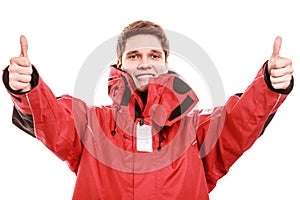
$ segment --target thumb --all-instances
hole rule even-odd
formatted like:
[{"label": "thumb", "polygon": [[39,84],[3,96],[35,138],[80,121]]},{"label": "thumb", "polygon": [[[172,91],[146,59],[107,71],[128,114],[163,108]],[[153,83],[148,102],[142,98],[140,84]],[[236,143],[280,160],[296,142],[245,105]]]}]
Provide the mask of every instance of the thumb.
[{"label": "thumb", "polygon": [[272,57],[276,57],[275,58],[279,56],[279,53],[281,48],[282,38],[279,36],[277,36],[274,41],[273,50]]},{"label": "thumb", "polygon": [[26,38],[23,34],[22,36],[21,34],[20,39],[21,52],[20,55],[22,57],[28,57],[27,53],[28,49],[28,43]]}]

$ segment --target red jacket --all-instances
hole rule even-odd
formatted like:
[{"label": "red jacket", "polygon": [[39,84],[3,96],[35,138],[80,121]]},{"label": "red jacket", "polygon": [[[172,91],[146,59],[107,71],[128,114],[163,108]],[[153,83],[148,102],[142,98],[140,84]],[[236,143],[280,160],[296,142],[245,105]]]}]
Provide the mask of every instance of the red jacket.
[{"label": "red jacket", "polygon": [[286,90],[274,90],[271,86],[264,64],[254,80],[244,93],[232,96],[224,106],[215,108],[211,110],[192,110],[199,100],[189,86],[184,83],[176,74],[171,73],[162,75],[151,80],[149,84],[147,100],[145,105],[141,95],[136,92],[133,82],[129,75],[112,66],[109,84],[109,94],[113,101],[113,105],[97,107],[90,107],[80,100],[67,95],[56,98],[34,69],[33,89],[25,94],[18,94],[9,88],[7,80],[7,69],[3,76],[4,82],[10,93],[15,105],[13,119],[14,124],[38,139],[61,159],[67,162],[71,170],[75,172],[77,176],[73,199],[87,200],[102,199],[116,200],[141,199],[195,199],[200,200],[209,199],[208,193],[215,187],[218,180],[227,173],[230,167],[256,140],[262,133],[287,95],[292,89],[292,85]]}]

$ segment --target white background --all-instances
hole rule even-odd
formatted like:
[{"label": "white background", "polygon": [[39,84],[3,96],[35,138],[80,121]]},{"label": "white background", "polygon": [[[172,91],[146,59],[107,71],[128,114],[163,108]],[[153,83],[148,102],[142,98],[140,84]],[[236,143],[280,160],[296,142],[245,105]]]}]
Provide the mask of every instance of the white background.
[{"label": "white background", "polygon": [[[135,20],[144,19],[154,21],[166,29],[173,30],[185,35],[200,45],[208,54],[215,64],[222,78],[226,97],[238,92],[242,92],[255,76],[260,67],[271,55],[274,38],[280,34],[283,39],[281,55],[293,59],[295,82],[295,89],[280,108],[263,136],[236,162],[227,175],[218,182],[217,186],[210,195],[212,200],[247,200],[284,199],[295,200],[300,199],[299,184],[300,172],[299,155],[300,149],[299,142],[299,116],[299,91],[298,84],[300,45],[300,32],[299,25],[300,13],[297,1],[287,0],[278,1],[274,0],[266,1],[257,0],[249,1],[228,0],[192,1],[164,1],[160,0],[144,1],[118,1],[114,0],[104,1],[62,1],[54,0],[46,2],[40,1],[23,1],[12,0],[0,2],[0,65],[4,69],[9,63],[10,58],[20,54],[19,37],[22,34],[26,35],[29,43],[29,54],[31,61],[38,69],[41,76],[57,96],[67,93],[72,95],[77,75],[84,61],[93,50],[103,42],[121,32],[124,27]],[[0,199],[10,200],[23,199],[49,199],[64,200],[71,199],[76,176],[68,169],[66,164],[56,157],[39,142],[16,128],[11,123],[12,102],[3,85],[0,83],[0,156],[1,160],[0,169]],[[103,89],[106,93],[106,84]]]}]

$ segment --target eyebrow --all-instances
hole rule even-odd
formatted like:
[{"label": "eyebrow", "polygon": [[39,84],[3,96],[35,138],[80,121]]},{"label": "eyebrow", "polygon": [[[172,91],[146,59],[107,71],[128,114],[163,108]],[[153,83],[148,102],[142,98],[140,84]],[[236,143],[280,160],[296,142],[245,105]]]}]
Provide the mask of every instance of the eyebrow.
[{"label": "eyebrow", "polygon": [[[129,51],[125,54],[127,55],[139,53],[139,50],[131,50],[133,51]],[[152,50],[149,52],[154,53],[156,53],[163,54],[163,50],[159,51],[161,50],[150,49]]]}]

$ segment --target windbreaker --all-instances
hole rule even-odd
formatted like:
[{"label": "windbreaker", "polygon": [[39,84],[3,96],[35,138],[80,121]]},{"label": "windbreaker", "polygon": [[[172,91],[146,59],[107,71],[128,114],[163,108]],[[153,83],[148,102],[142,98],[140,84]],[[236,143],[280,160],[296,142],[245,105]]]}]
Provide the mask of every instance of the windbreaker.
[{"label": "windbreaker", "polygon": [[132,78],[126,73],[115,66],[111,66],[108,91],[113,103],[106,106],[89,106],[79,99],[66,95],[56,98],[34,68],[32,78],[32,90],[23,94],[12,90],[8,83],[8,69],[4,70],[3,77],[4,83],[14,102],[13,117],[13,123],[18,127],[39,140],[58,157],[67,163],[69,167],[77,176],[73,197],[74,200],[138,200],[142,199],[157,200],[190,199],[205,200],[209,199],[209,192],[215,187],[218,180],[226,174],[234,162],[260,137],[278,109],[292,89],[293,83],[285,90],[276,90],[272,88],[267,70],[267,61],[260,70],[254,80],[244,92],[231,96],[223,106],[205,110],[196,109],[198,98],[190,87],[175,73],[164,74],[149,80],[148,94],[146,98],[141,98],[141,94],[136,91]]}]

